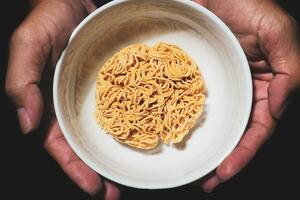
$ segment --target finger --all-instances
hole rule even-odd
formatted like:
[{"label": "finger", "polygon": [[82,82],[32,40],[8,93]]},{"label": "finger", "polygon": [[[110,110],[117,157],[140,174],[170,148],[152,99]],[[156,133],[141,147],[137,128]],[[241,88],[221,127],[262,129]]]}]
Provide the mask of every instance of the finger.
[{"label": "finger", "polygon": [[221,180],[219,180],[218,176],[216,176],[215,172],[214,174],[210,176],[205,178],[202,183],[201,186],[204,191],[208,193],[212,192],[213,189],[218,186],[221,182]]},{"label": "finger", "polygon": [[268,92],[269,82],[264,80],[264,78],[269,78],[267,74],[266,77],[259,77],[263,80],[255,79],[253,81],[253,86],[254,90],[253,97],[254,101],[257,102],[259,101],[268,99]]},{"label": "finger", "polygon": [[[274,74],[274,78],[270,85],[268,92],[269,92],[269,104],[271,113],[273,117],[279,119],[284,111],[288,102],[289,97],[294,90],[300,86],[300,71],[299,64],[300,66],[299,57],[300,53],[298,24],[293,18],[289,16],[282,12],[280,20],[262,20],[261,24],[264,24],[261,28],[259,36],[259,44],[260,48],[264,53],[268,59],[271,66]],[[278,5],[274,4],[269,6],[276,6]],[[279,8],[275,8],[281,12]]]},{"label": "finger", "polygon": [[[247,141],[244,141],[238,145],[234,151],[227,157],[217,169],[216,171],[216,175],[210,178],[205,182],[203,183],[202,188],[206,191],[211,192],[217,186],[221,183],[227,181],[243,169],[255,155],[258,149],[265,140],[266,139],[261,139],[263,140],[253,142],[254,146],[250,148],[248,146]],[[254,128],[251,128],[245,133],[249,135],[247,137],[246,135],[244,140],[248,140],[245,138],[255,137],[255,134],[262,134],[262,133],[261,129],[258,130]]]},{"label": "finger", "polygon": [[[38,5],[34,8],[30,14],[12,36],[10,44],[10,52],[6,82],[6,90],[8,95],[16,106],[18,111],[19,119],[21,128],[24,133],[30,132],[38,126],[42,115],[43,102],[41,93],[38,87],[43,69],[47,60],[53,65],[59,56],[61,51],[65,44],[70,33],[77,24],[86,16],[87,12],[92,11],[94,8],[90,0],[83,1],[39,1]],[[52,55],[50,58],[50,50]]]},{"label": "finger", "polygon": [[258,60],[260,61],[249,61],[249,64],[251,68],[250,68],[252,72],[257,73],[263,73],[270,72],[272,71],[270,65],[267,61],[263,60]]},{"label": "finger", "polygon": [[289,102],[289,97],[293,92],[296,89],[300,86],[300,78],[296,78],[289,76],[285,74],[276,74],[270,85],[268,92],[269,94],[269,106],[273,117],[279,119],[284,112]]},{"label": "finger", "polygon": [[215,173],[205,178],[201,185],[204,191],[210,192],[218,185],[222,182],[227,180],[233,176],[241,170],[249,161],[255,154],[256,151],[259,147],[265,140],[264,137],[267,137],[268,133],[267,131],[272,129],[273,125],[273,120],[268,110],[268,102],[267,104],[269,82],[263,79],[269,76],[266,73],[262,80],[254,80],[254,97],[255,103],[253,107],[253,112],[251,117],[251,121],[249,127],[240,143],[236,149],[225,159]]},{"label": "finger", "polygon": [[[228,180],[235,175],[246,166],[249,162],[254,156],[258,150],[267,140],[271,135],[275,126],[275,122],[270,113],[269,114],[268,101],[264,97],[263,93],[257,95],[260,100],[255,103],[249,126],[240,142],[233,152],[225,159],[217,169],[215,175],[208,178],[203,182],[202,187],[205,191],[211,191],[218,185],[223,182]],[[256,87],[259,87],[257,83],[256,82]],[[261,85],[260,87],[265,87]]]},{"label": "finger", "polygon": [[237,147],[221,164],[216,171],[217,178],[222,181],[226,181],[236,174],[248,164],[248,163],[253,157],[261,146],[266,142],[273,132],[276,123],[269,112],[268,101],[266,100],[262,100],[257,102],[254,106],[251,120],[249,126],[240,142]]},{"label": "finger", "polygon": [[10,51],[6,81],[6,90],[7,94],[15,105],[17,109],[21,128],[24,133],[27,133],[36,128],[39,124],[42,113],[43,103],[41,91],[39,90],[38,86],[46,59],[46,55],[50,52],[50,47],[45,43],[36,36],[36,34],[41,34],[36,30],[30,30],[24,26],[21,26],[14,34],[10,43]]},{"label": "finger", "polygon": [[256,34],[252,33],[253,34],[248,33],[245,33],[237,31],[235,34],[237,37],[241,45],[241,46],[245,53],[249,62],[252,72],[253,71],[261,72],[262,71],[271,71],[271,69],[270,65],[266,60],[266,59],[257,45],[257,38]]},{"label": "finger", "polygon": [[[273,73],[269,72],[271,73],[252,73],[252,76],[254,80],[265,81],[269,82],[269,83],[273,80],[274,76]],[[266,91],[267,93],[267,90]]]},{"label": "finger", "polygon": [[[53,119],[50,125],[47,135],[45,139],[44,147],[48,152],[57,162],[61,167],[65,173],[69,176],[71,180],[75,183],[84,191],[91,195],[96,195],[102,188],[102,183],[100,178],[96,172],[91,169],[82,161],[78,157],[67,143],[61,132],[59,127],[57,121]],[[109,187],[110,191],[112,189]]]},{"label": "finger", "polygon": [[85,1],[81,1],[84,5],[84,6],[87,10],[88,13],[90,13],[94,11],[94,9],[95,11],[97,7],[95,5],[92,1],[93,0],[83,0]]},{"label": "finger", "polygon": [[117,186],[113,183],[107,180],[104,180],[105,190],[105,195],[104,199],[107,200],[116,200],[120,199],[120,193],[121,195],[119,187]]}]

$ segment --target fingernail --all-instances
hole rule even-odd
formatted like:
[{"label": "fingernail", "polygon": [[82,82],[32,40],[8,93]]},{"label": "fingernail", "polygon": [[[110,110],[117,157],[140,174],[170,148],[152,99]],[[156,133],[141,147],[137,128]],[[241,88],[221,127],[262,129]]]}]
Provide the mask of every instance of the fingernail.
[{"label": "fingernail", "polygon": [[25,108],[19,108],[17,111],[20,125],[21,131],[25,134],[29,133],[31,131],[32,127],[31,121],[27,112]]}]

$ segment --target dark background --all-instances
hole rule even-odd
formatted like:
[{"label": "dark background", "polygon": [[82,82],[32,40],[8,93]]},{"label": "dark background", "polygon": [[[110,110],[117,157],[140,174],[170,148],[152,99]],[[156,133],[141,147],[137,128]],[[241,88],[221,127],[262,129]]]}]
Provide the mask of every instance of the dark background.
[{"label": "dark background", "polygon": [[[73,199],[88,199],[90,198],[74,185],[64,174],[42,147],[40,141],[33,135],[23,136],[20,131],[18,125],[15,111],[5,96],[4,92],[4,82],[6,70],[8,54],[8,43],[11,33],[18,25],[26,15],[28,10],[28,3],[24,0],[12,0],[8,1],[3,1],[1,6],[0,53],[1,97],[1,119],[0,146],[1,150],[0,169],[0,199]],[[270,141],[265,144],[253,161],[240,173],[227,183],[220,186],[211,194],[204,194],[200,188],[185,186],[173,189],[152,191],[146,190],[126,189],[121,199],[162,199],[166,197],[176,199],[222,199],[226,198],[235,199],[277,198],[282,199],[300,199],[299,190],[299,154],[300,146],[298,138],[300,127],[298,113],[300,113],[300,96],[299,93],[294,96],[286,113],[283,117]],[[285,9],[299,21],[300,13],[297,13],[297,1],[287,1],[281,0],[280,2]]]}]

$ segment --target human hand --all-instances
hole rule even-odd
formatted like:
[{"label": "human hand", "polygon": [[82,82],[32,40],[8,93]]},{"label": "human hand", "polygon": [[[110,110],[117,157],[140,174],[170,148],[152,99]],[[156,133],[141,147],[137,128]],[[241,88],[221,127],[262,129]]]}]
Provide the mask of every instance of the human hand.
[{"label": "human hand", "polygon": [[202,187],[205,191],[210,192],[219,184],[229,179],[243,169],[254,156],[259,149],[268,139],[272,134],[280,117],[284,111],[288,102],[288,98],[294,90],[300,87],[300,46],[298,34],[298,27],[294,19],[279,7],[274,1],[268,0],[194,0],[198,3],[209,9],[226,23],[236,35],[240,42],[248,59],[253,79],[254,94],[252,112],[247,128],[241,140],[235,149],[221,164],[212,175],[205,178],[202,183]]},{"label": "human hand", "polygon": [[[44,139],[44,147],[48,152],[58,163],[64,171],[78,186],[91,195],[95,195],[101,191],[105,191],[105,199],[118,199],[120,195],[119,189],[112,183],[101,179],[96,172],[91,169],[83,162],[79,158],[72,150],[63,136],[53,113],[52,96],[52,78],[55,65],[72,31],[83,18],[96,8],[90,0],[50,0],[46,1],[40,0],[32,1],[33,9],[24,22],[20,25],[14,33],[10,42],[8,70],[6,80],[6,90],[8,95],[16,107],[18,115],[20,126],[23,133],[28,133],[38,129],[39,134],[43,129]],[[44,127],[41,129],[42,123]]]}]

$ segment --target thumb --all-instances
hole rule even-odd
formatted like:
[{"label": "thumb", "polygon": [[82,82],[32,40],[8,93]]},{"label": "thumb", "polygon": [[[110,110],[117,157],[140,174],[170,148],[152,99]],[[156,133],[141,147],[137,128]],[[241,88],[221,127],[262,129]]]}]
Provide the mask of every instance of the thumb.
[{"label": "thumb", "polygon": [[300,87],[300,52],[299,29],[297,22],[291,17],[286,14],[283,14],[280,20],[268,19],[267,17],[262,19],[259,37],[260,45],[261,50],[264,52],[271,66],[274,75],[273,79],[270,83],[268,90],[269,100],[269,105],[270,111],[272,115],[275,119],[279,119],[284,112],[289,102],[289,99],[293,92]]},{"label": "thumb", "polygon": [[40,36],[43,35],[36,30],[21,25],[13,35],[11,39],[10,44],[8,67],[5,86],[7,94],[14,104],[16,106],[21,129],[23,133],[27,133],[38,127],[42,115],[43,105],[43,101],[41,92],[38,86],[45,63],[50,50],[49,43]]},{"label": "thumb", "polygon": [[269,106],[271,113],[274,118],[279,119],[284,112],[289,102],[290,97],[293,92],[300,86],[300,76],[299,78],[295,77],[292,77],[286,74],[276,74],[274,78],[271,82],[268,90],[269,100]]}]

